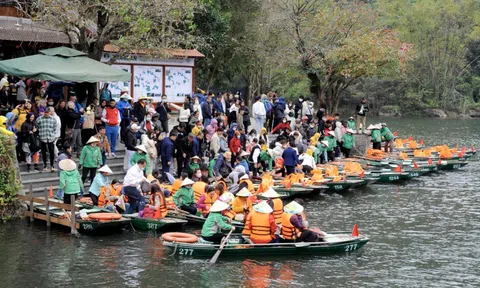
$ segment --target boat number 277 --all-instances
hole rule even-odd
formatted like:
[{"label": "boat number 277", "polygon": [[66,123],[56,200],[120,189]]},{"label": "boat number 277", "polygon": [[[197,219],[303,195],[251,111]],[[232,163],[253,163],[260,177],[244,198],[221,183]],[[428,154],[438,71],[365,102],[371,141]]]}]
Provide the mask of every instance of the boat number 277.
[{"label": "boat number 277", "polygon": [[348,244],[350,245],[346,245],[345,248],[345,252],[353,251],[357,249],[357,244]]},{"label": "boat number 277", "polygon": [[179,255],[189,256],[193,255],[193,249],[189,249],[181,248],[179,250]]}]

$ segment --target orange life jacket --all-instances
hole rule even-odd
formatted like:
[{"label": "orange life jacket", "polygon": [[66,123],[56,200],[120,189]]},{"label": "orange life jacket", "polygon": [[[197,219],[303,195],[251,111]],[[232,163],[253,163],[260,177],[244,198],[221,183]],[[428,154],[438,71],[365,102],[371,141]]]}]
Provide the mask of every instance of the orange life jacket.
[{"label": "orange life jacket", "polygon": [[251,224],[251,217],[252,213],[248,213],[250,214],[246,215],[244,229],[242,231],[242,235],[250,236],[251,234],[250,226]]},{"label": "orange life jacket", "polygon": [[156,192],[155,194],[151,195],[150,200],[150,204],[153,206],[155,206],[155,197],[158,196],[160,200],[160,204],[158,208],[155,212],[154,220],[155,219],[160,219],[165,218],[168,212],[167,206],[165,201],[160,192]]},{"label": "orange life jacket", "polygon": [[99,207],[103,207],[106,203],[106,201],[107,203],[105,194],[106,192],[106,187],[101,187],[100,190],[100,194],[98,198],[98,202],[97,206]]},{"label": "orange life jacket", "polygon": [[194,196],[195,202],[199,202],[198,201],[201,197],[201,196],[205,194],[205,188],[207,185],[206,183],[202,181],[197,181],[199,182],[195,182],[192,186],[193,192],[194,190]]},{"label": "orange life jacket", "polygon": [[231,209],[227,210],[225,210],[222,212],[223,216],[227,217],[232,220],[234,219],[237,213],[235,212]]},{"label": "orange life jacket", "polygon": [[220,184],[224,185],[223,186],[223,192],[226,192],[227,190],[227,186],[226,182],[222,179],[218,181],[217,180],[217,185]]},{"label": "orange life jacket", "polygon": [[168,197],[165,198],[167,208],[171,210],[175,210],[176,209],[176,205],[175,204],[172,196]]},{"label": "orange life jacket", "polygon": [[295,238],[300,236],[300,231],[291,224],[290,219],[293,215],[294,214],[290,214],[284,213],[282,216],[282,224],[281,233],[284,239],[289,240],[295,240]]},{"label": "orange life jacket", "polygon": [[171,194],[173,197],[175,193],[180,189],[182,181],[181,179],[176,179],[173,184],[172,187]]},{"label": "orange life jacket", "polygon": [[274,238],[274,232],[276,231],[271,231],[270,214],[260,213],[255,210],[248,214],[251,218],[251,229],[250,238],[252,242],[256,244],[269,243]]},{"label": "orange life jacket", "polygon": [[247,185],[247,189],[253,194],[255,194],[255,189],[253,184],[251,180],[249,179],[243,179],[239,181],[239,185],[243,183],[246,183]]},{"label": "orange life jacket", "polygon": [[207,208],[205,209],[198,208],[198,211],[205,215],[209,213],[209,209],[218,198],[218,196],[215,192],[215,195],[212,197],[209,196],[209,194],[205,194],[205,199],[203,203],[204,204],[205,204]]},{"label": "orange life jacket", "polygon": [[275,219],[275,223],[278,225],[282,223],[283,205],[283,204],[282,200],[278,198],[274,198],[273,200],[272,198],[273,206],[273,215]]},{"label": "orange life jacket", "polygon": [[119,111],[117,108],[105,107],[106,115],[105,117],[108,121],[107,125],[111,126],[115,126],[119,124],[118,120],[119,116]]}]

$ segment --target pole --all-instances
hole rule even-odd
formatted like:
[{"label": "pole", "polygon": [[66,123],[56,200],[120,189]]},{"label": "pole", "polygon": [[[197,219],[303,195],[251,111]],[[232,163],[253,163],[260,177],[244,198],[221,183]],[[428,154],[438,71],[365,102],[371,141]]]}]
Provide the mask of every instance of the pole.
[{"label": "pole", "polygon": [[33,200],[33,184],[30,184],[29,194],[30,206],[29,205],[30,209],[30,222],[32,222],[34,221],[34,217]]},{"label": "pole", "polygon": [[71,196],[70,194],[71,208],[70,218],[71,222],[71,234],[77,235],[75,220],[75,196],[72,194]]},{"label": "pole", "polygon": [[47,227],[49,227],[51,226],[50,219],[49,200],[49,190],[48,192],[47,188],[44,188],[45,203],[46,211],[46,221]]}]

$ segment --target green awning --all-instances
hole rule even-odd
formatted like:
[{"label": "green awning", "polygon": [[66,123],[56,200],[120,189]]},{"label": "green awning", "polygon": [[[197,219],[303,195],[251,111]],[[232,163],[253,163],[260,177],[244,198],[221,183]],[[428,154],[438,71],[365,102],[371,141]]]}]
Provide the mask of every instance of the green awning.
[{"label": "green awning", "polygon": [[38,55],[29,56],[8,60],[0,61],[0,71],[7,74],[22,77],[53,81],[80,82],[111,82],[122,81],[127,82],[131,81],[131,73],[120,70],[90,58],[84,53],[80,51],[65,47],[58,47],[50,49],[40,50]]}]

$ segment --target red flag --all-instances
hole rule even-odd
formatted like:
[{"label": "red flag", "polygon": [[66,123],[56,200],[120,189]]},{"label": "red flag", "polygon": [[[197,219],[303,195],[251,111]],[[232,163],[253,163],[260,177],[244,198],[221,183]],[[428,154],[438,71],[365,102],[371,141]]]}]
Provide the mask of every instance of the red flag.
[{"label": "red flag", "polygon": [[428,159],[428,164],[431,165],[433,164],[433,162],[431,158]]},{"label": "red flag", "polygon": [[302,187],[306,187],[306,183],[305,183],[304,179],[300,179],[300,181],[302,185]]},{"label": "red flag", "polygon": [[364,178],[365,174],[365,171],[362,171],[359,176],[361,177],[359,178]]},{"label": "red flag", "polygon": [[474,145],[471,146],[471,151],[474,152],[476,151]]},{"label": "red flag", "polygon": [[420,143],[423,147],[424,143],[424,139],[421,139],[420,142]]},{"label": "red flag", "polygon": [[394,167],[394,171],[397,172],[401,172],[402,170],[400,165],[398,165],[395,169]]},{"label": "red flag", "polygon": [[396,130],[393,134],[394,136],[398,136],[399,134]]},{"label": "red flag", "polygon": [[413,136],[409,136],[408,139],[408,140],[412,141],[413,140]]},{"label": "red flag", "polygon": [[439,165],[443,164],[442,163],[440,158],[437,163]]},{"label": "red flag", "polygon": [[466,146],[464,146],[461,151],[461,153],[465,153],[467,150]]},{"label": "red flag", "polygon": [[415,160],[413,163],[414,168],[417,169],[420,167],[418,165]]}]

